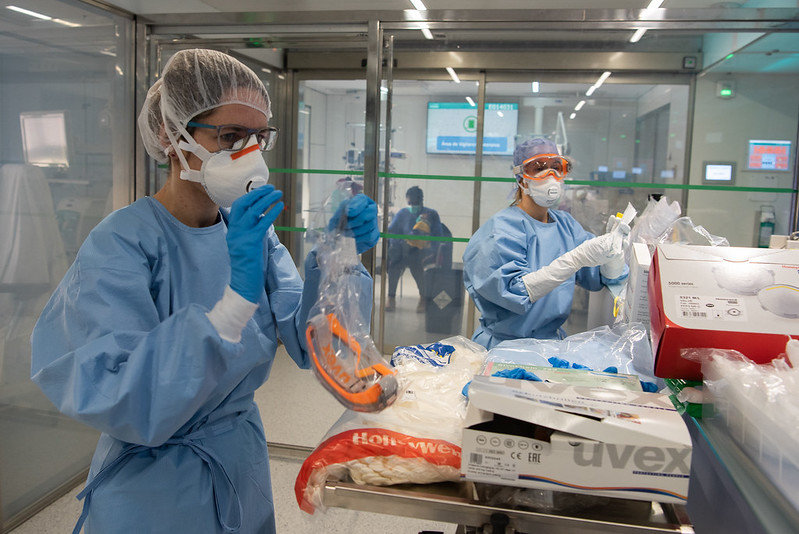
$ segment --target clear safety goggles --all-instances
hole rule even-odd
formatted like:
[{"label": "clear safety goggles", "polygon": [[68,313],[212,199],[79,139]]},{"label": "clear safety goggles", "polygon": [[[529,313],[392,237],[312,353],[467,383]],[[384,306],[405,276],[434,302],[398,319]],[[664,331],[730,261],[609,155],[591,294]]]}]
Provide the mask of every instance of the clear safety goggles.
[{"label": "clear safety goggles", "polygon": [[570,169],[570,165],[567,159],[562,156],[555,154],[540,154],[526,160],[520,165],[515,166],[513,169],[514,175],[520,175],[529,180],[540,180],[552,176],[559,180],[564,178]]},{"label": "clear safety goggles", "polygon": [[275,146],[279,131],[278,127],[269,127],[253,129],[247,128],[240,125],[211,125],[189,121],[186,126],[210,129],[216,130],[218,145],[220,150],[227,151],[237,151],[245,148],[251,136],[255,134],[258,145],[261,151],[269,151]]}]

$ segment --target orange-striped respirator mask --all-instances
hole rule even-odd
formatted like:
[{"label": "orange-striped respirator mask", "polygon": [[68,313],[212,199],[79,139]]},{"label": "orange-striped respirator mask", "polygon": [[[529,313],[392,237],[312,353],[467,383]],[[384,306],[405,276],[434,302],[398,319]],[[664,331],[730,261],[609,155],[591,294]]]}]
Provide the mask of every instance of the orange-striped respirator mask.
[{"label": "orange-striped respirator mask", "polygon": [[514,167],[513,172],[520,181],[520,186],[526,194],[530,196],[537,205],[544,207],[552,207],[561,199],[563,189],[562,181],[571,168],[567,159],[557,154],[539,154],[526,160],[520,165]]},{"label": "orange-striped respirator mask", "polygon": [[267,184],[269,177],[269,170],[262,154],[263,142],[255,135],[251,135],[238,141],[241,148],[234,147],[214,152],[210,152],[192,138],[186,131],[182,136],[189,141],[181,140],[177,148],[194,153],[202,162],[200,170],[189,169],[187,162],[184,164],[182,153],[178,151],[183,168],[180,174],[181,179],[197,182],[202,184],[210,198],[220,207],[229,208],[235,200],[252,190]]}]

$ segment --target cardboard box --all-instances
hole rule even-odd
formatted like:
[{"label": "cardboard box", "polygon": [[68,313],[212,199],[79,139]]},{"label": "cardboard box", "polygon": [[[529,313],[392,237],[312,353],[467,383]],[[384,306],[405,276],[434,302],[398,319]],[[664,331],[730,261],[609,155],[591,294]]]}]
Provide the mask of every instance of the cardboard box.
[{"label": "cardboard box", "polygon": [[463,435],[461,477],[469,481],[651,501],[685,503],[687,498],[691,452],[691,440],[685,424],[666,395],[480,376],[476,376],[469,387],[469,403]]},{"label": "cardboard box", "polygon": [[652,259],[652,255],[647,244],[641,243],[632,243],[629,266],[630,272],[628,277],[626,293],[623,308],[624,312],[623,316],[627,322],[642,322],[646,327],[648,333],[650,330],[650,323],[648,297],[648,278]]},{"label": "cardboard box", "polygon": [[689,348],[713,348],[737,350],[757,363],[766,363],[783,353],[789,337],[799,338],[799,251],[791,250],[666,244],[657,246],[649,279],[649,301],[652,345],[655,358],[655,375],[664,378],[701,379],[701,365],[681,357],[681,350]]}]

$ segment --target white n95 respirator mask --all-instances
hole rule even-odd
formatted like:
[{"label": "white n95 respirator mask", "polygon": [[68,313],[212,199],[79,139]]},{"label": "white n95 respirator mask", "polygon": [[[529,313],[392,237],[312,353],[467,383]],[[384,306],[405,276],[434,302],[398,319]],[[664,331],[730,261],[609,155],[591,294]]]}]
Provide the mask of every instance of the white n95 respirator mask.
[{"label": "white n95 respirator mask", "polygon": [[[267,184],[269,176],[269,170],[263,158],[256,134],[251,135],[243,149],[236,151],[221,150],[217,152],[211,152],[198,143],[194,139],[184,127],[178,123],[177,127],[183,138],[179,142],[167,127],[165,132],[170,141],[171,147],[165,148],[165,152],[175,151],[181,163],[180,178],[202,184],[212,201],[223,208],[229,208],[235,200],[252,190]],[[182,151],[194,153],[202,162],[200,170],[191,169]]]},{"label": "white n95 respirator mask", "polygon": [[780,284],[766,287],[760,290],[757,294],[758,299],[762,307],[778,316],[793,319],[799,318],[799,288],[789,285]]},{"label": "white n95 respirator mask", "polygon": [[774,284],[775,276],[773,271],[761,266],[746,264],[733,264],[714,266],[711,270],[719,286],[732,292],[739,295],[755,295],[763,288]]},{"label": "white n95 respirator mask", "polygon": [[238,151],[222,151],[211,153],[192,139],[192,142],[180,141],[178,145],[180,149],[194,153],[203,162],[199,171],[184,168],[179,175],[181,179],[197,182],[202,184],[211,199],[222,208],[229,208],[235,200],[252,190],[267,184],[269,176],[269,169],[265,162],[255,135],[252,135],[244,148]]},{"label": "white n95 respirator mask", "polygon": [[563,190],[562,181],[552,176],[549,176],[542,180],[529,180],[525,179],[526,185],[524,192],[529,195],[537,205],[548,208],[554,206],[561,198]]}]

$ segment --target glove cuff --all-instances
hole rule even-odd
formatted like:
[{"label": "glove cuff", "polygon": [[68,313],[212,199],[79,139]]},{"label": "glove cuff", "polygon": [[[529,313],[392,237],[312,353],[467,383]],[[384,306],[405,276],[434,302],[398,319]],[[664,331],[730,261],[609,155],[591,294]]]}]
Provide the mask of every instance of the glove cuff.
[{"label": "glove cuff", "polygon": [[575,273],[577,269],[570,260],[568,252],[566,254],[554,260],[551,264],[540,269],[522,276],[522,280],[531,302],[534,302],[543,297],[569,278]]},{"label": "glove cuff", "polygon": [[241,338],[241,332],[246,324],[253,315],[259,305],[249,301],[240,295],[229,286],[227,286],[222,297],[206,315],[219,334],[222,339],[234,343],[240,342]]}]

